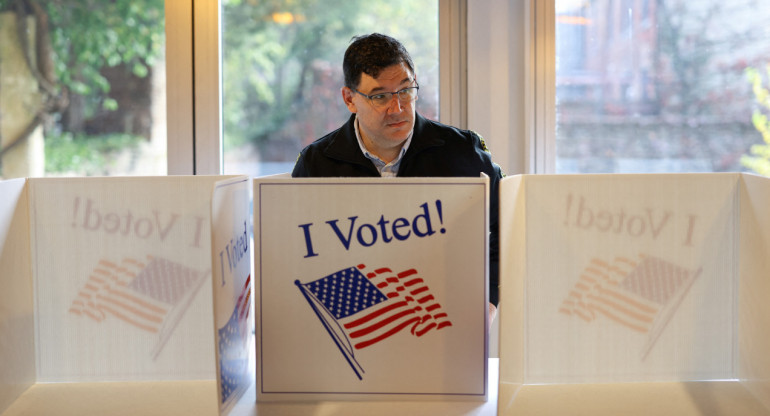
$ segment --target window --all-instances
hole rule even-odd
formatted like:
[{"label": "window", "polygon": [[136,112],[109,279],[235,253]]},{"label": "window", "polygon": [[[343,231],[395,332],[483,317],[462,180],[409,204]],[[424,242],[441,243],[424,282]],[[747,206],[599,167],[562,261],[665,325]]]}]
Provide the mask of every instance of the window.
[{"label": "window", "polygon": [[439,60],[438,1],[338,2],[299,1],[269,2],[245,0],[222,0],[222,8],[223,88],[224,173],[258,176],[291,171],[300,150],[309,143],[341,126],[350,115],[341,98],[340,89],[343,84],[342,57],[353,36],[377,31],[392,36],[403,42],[415,62],[420,88],[417,110],[429,119],[438,119]]},{"label": "window", "polygon": [[676,172],[746,171],[745,160],[753,145],[762,143],[762,137],[752,123],[752,113],[757,110],[751,84],[746,76],[755,68],[762,74],[770,61],[770,11],[762,1],[748,0],[725,2],[717,0],[692,1],[676,0],[647,1],[643,0],[555,0],[555,102],[555,173]]},{"label": "window", "polygon": [[95,175],[141,175],[166,173],[165,71],[164,54],[164,0],[120,0],[108,2],[84,2],[77,0],[50,2],[0,1],[0,147],[0,177]]}]

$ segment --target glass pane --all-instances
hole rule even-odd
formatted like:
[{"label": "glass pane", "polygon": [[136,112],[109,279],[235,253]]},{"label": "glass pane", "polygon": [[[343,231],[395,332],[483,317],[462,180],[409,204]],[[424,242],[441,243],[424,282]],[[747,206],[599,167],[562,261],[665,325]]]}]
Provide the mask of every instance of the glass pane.
[{"label": "glass pane", "polygon": [[758,125],[752,124],[752,112],[768,114],[768,105],[759,106],[749,78],[755,69],[764,78],[760,80],[767,89],[770,58],[770,9],[765,1],[749,0],[730,1],[712,0],[695,1],[673,0],[556,0],[556,171],[560,173],[617,172],[696,172],[753,170],[748,166],[753,146],[764,144]]},{"label": "glass pane", "polygon": [[94,2],[71,0],[27,2],[0,0],[0,178],[38,176],[107,175],[145,175],[166,173],[166,129],[164,49],[164,0],[121,0]]},{"label": "glass pane", "polygon": [[350,115],[342,100],[340,90],[343,85],[342,62],[344,52],[353,36],[377,31],[397,38],[404,44],[414,60],[420,87],[417,111],[428,118],[438,119],[438,1],[418,1],[408,0],[353,2],[324,2],[312,0],[284,1],[223,0],[223,80],[224,172],[228,174],[248,174],[254,176],[290,172],[301,148],[341,126]]}]

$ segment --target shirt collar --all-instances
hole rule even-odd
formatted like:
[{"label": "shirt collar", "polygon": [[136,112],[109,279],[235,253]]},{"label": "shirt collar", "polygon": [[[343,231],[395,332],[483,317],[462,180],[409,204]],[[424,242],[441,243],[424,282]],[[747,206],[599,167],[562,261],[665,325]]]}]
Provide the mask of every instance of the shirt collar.
[{"label": "shirt collar", "polygon": [[413,133],[413,129],[410,133],[403,145],[397,157],[388,164],[375,155],[371,154],[366,148],[361,137],[359,127],[359,121],[356,115],[354,126],[355,135],[361,151],[367,159],[371,160],[379,172],[382,177],[393,177],[397,176],[399,167],[402,159],[412,141]]}]

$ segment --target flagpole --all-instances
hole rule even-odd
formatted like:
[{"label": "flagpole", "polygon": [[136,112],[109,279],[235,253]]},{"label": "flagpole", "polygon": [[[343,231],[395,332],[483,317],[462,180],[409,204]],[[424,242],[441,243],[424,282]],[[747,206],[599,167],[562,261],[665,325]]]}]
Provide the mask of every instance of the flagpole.
[{"label": "flagpole", "polygon": [[353,370],[358,378],[362,380],[360,372],[364,371],[353,355],[352,350],[349,354],[347,350],[341,343],[340,338],[332,328],[329,323],[319,310],[314,299],[308,294],[306,289],[299,280],[295,280],[295,283],[323,325]]},{"label": "flagpole", "polygon": [[194,285],[170,311],[167,319],[163,323],[160,329],[159,337],[151,353],[153,361],[157,359],[181,319],[186,313],[187,309],[194,299],[199,290],[208,279],[208,275],[212,275],[209,269]]},{"label": "flagpole", "polygon": [[641,353],[642,362],[646,359],[658,338],[662,333],[663,329],[665,328],[683,300],[691,287],[700,274],[702,269],[702,268],[696,271],[692,279],[687,284],[687,286],[680,290],[674,302],[664,306],[660,321],[656,320],[659,323],[653,327],[646,343]]}]

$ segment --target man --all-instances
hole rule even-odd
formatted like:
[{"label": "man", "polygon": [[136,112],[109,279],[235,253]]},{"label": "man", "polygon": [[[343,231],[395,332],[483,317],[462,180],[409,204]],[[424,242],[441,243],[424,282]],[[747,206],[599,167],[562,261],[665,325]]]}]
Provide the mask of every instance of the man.
[{"label": "man", "polygon": [[482,172],[490,176],[490,320],[494,317],[498,300],[498,184],[503,175],[499,166],[493,163],[482,139],[474,132],[459,129],[428,120],[416,113],[414,106],[419,88],[413,62],[408,52],[400,42],[390,37],[376,33],[354,38],[344,55],[343,66],[345,85],[341,90],[342,97],[351,114],[349,120],[340,128],[319,139],[302,150],[292,173],[293,177],[478,177]]}]

